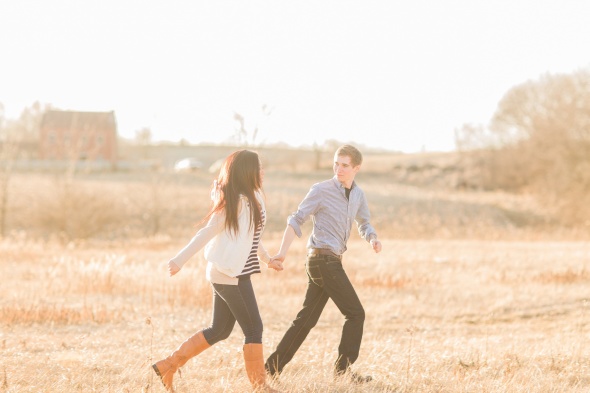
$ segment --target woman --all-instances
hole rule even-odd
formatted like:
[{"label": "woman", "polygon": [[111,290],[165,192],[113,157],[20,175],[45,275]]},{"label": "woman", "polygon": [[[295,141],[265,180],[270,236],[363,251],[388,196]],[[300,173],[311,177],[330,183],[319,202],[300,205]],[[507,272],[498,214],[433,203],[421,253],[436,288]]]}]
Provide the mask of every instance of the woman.
[{"label": "woman", "polygon": [[247,150],[241,150],[233,153],[227,157],[213,186],[211,195],[213,200],[212,208],[202,221],[207,223],[176,256],[168,262],[168,271],[171,276],[175,275],[192,256],[204,247],[207,261],[207,279],[212,283],[213,297],[212,321],[210,326],[200,331],[185,341],[168,357],[152,365],[156,373],[161,379],[167,390],[173,391],[173,374],[190,359],[216,343],[228,338],[237,320],[245,336],[243,351],[247,375],[255,390],[273,391],[265,382],[265,374],[262,345],[263,326],[250,278],[251,275],[260,272],[259,260],[264,261],[269,267],[279,271],[283,269],[280,261],[272,261],[262,244],[261,237],[266,221],[264,201],[262,197],[263,173],[257,153]]}]

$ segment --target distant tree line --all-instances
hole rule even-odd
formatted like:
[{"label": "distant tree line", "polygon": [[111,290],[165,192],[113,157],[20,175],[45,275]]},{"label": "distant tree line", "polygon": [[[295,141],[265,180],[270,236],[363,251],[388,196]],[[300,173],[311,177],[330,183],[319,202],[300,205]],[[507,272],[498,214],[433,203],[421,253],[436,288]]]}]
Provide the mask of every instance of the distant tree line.
[{"label": "distant tree line", "polygon": [[584,69],[568,74],[545,74],[538,79],[525,82],[510,89],[500,101],[488,127],[465,125],[456,132],[457,148],[472,158],[471,162],[475,165],[480,185],[486,189],[500,189],[518,192],[532,192],[548,207],[553,208],[557,216],[566,223],[590,225],[590,69]]},{"label": "distant tree line", "polygon": [[[468,161],[467,165],[477,186],[483,189],[533,193],[547,207],[552,208],[556,216],[566,224],[590,226],[590,69],[582,69],[572,73],[560,74],[545,74],[535,80],[530,80],[511,88],[500,100],[495,113],[487,126],[467,124],[456,131],[456,147]],[[26,144],[37,141],[40,121],[49,106],[35,103],[30,107],[25,108],[18,119],[7,119],[0,103],[0,236],[5,234],[8,192],[13,163],[17,158],[27,156]],[[236,139],[245,145],[256,142],[257,126],[252,130],[246,128],[243,116],[236,112]],[[143,129],[136,133],[137,142],[147,144],[151,142],[151,130]],[[263,106],[263,114],[268,117],[270,110]]]}]

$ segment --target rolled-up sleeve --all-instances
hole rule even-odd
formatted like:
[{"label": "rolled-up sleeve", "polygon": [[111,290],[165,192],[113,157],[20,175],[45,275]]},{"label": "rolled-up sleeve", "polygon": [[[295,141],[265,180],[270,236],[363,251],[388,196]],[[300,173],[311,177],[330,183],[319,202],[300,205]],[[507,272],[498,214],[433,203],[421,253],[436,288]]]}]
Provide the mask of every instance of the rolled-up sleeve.
[{"label": "rolled-up sleeve", "polygon": [[291,226],[298,237],[302,236],[301,226],[308,220],[311,215],[316,213],[320,206],[321,198],[318,188],[318,184],[314,184],[298,207],[297,211],[289,216],[286,223]]}]

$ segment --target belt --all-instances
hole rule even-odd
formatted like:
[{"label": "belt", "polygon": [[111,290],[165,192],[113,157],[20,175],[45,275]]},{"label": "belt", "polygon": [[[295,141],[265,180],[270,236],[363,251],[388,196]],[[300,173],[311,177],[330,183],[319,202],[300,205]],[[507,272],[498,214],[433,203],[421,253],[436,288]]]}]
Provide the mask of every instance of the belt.
[{"label": "belt", "polygon": [[340,259],[342,259],[342,255],[337,254],[328,249],[322,248],[310,248],[308,254],[308,256],[318,256],[322,255],[327,256],[331,256]]}]

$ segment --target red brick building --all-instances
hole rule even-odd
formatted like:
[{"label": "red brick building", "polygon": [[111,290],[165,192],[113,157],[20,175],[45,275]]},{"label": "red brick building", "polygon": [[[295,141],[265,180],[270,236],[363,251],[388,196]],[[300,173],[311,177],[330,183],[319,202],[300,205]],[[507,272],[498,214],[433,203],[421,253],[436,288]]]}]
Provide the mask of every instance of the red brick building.
[{"label": "red brick building", "polygon": [[114,164],[117,159],[117,129],[114,111],[106,112],[87,112],[48,110],[42,118],[40,129],[40,149],[39,154],[41,159],[58,160],[74,160],[107,161]]}]

